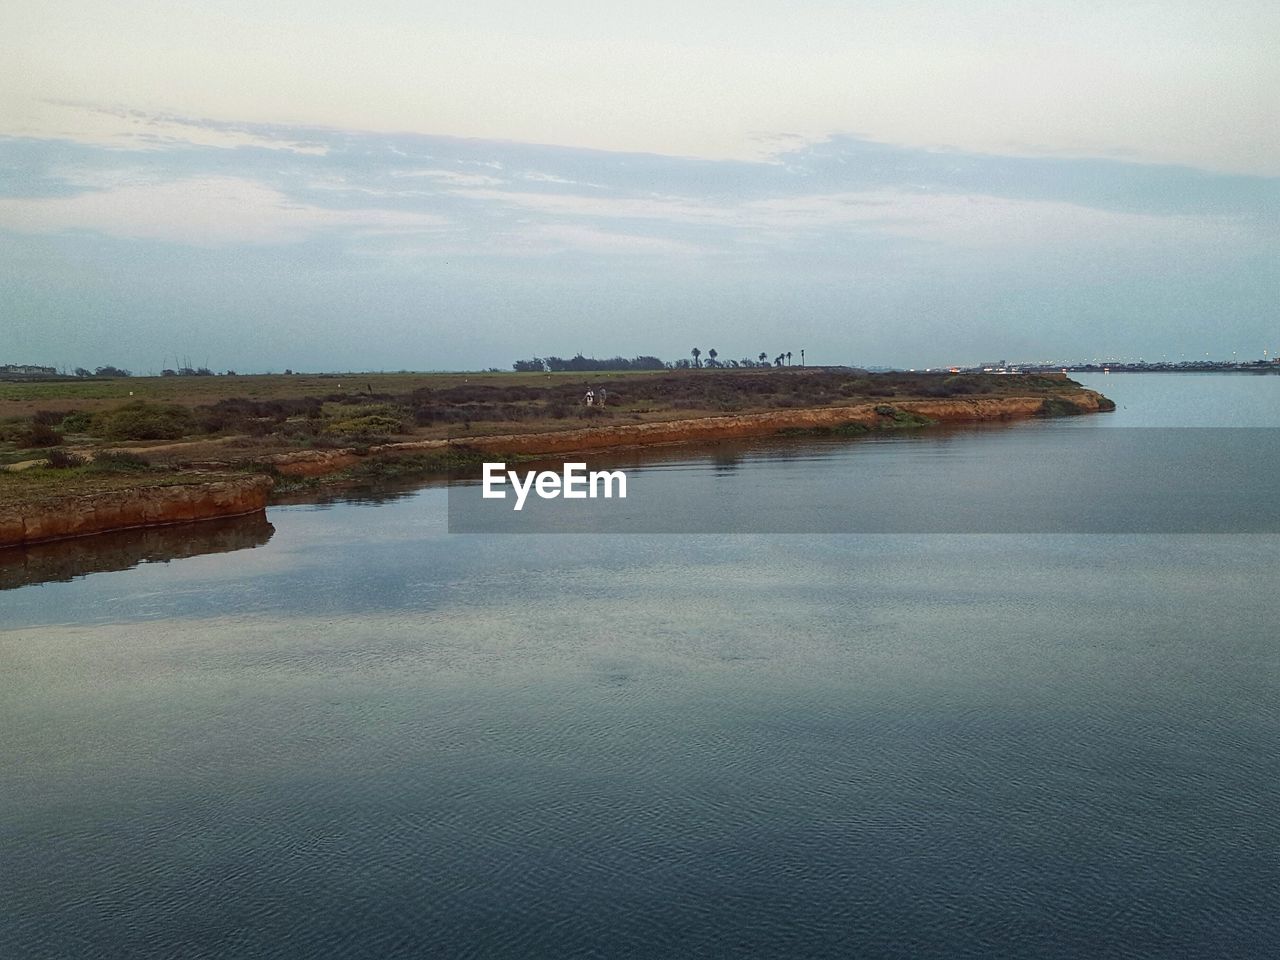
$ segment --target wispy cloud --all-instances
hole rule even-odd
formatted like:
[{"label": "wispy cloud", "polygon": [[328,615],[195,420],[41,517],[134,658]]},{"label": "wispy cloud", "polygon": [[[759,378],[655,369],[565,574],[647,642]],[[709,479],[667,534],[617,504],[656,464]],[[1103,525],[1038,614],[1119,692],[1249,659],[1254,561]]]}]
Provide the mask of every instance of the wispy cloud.
[{"label": "wispy cloud", "polygon": [[499,142],[226,123],[108,110],[137,128],[166,130],[164,138],[109,146],[65,140],[0,139],[7,175],[0,183],[0,226],[19,231],[79,230],[192,244],[289,244],[323,234],[357,243],[373,234],[439,231],[433,249],[517,256],[570,249],[608,254],[643,251],[676,257],[727,250],[826,250],[854,233],[983,247],[1160,239],[1254,232],[1263,237],[1280,221],[1280,180],[1098,159],[1004,157],[905,148],[842,137],[807,144],[782,135],[773,156],[761,162],[713,161]]},{"label": "wispy cloud", "polygon": [[357,234],[416,233],[440,228],[447,222],[442,216],[374,208],[340,210],[299,203],[279,191],[250,180],[230,177],[201,177],[162,183],[114,185],[69,196],[38,198],[0,197],[0,228],[37,233],[88,231],[125,239],[150,239],[197,246],[298,243],[326,230],[345,229]]},{"label": "wispy cloud", "polygon": [[329,149],[323,142],[280,135],[282,129],[165,114],[77,101],[55,101],[43,101],[47,106],[61,109],[53,115],[61,121],[32,134],[41,138],[62,137],[80,142],[121,150],[162,150],[181,145],[191,145],[231,149],[248,146],[278,151],[321,156]]},{"label": "wispy cloud", "polygon": [[427,169],[423,170],[390,170],[390,176],[398,178],[425,178],[444,185],[466,187],[496,186],[506,183],[504,179],[489,175],[442,169]]}]

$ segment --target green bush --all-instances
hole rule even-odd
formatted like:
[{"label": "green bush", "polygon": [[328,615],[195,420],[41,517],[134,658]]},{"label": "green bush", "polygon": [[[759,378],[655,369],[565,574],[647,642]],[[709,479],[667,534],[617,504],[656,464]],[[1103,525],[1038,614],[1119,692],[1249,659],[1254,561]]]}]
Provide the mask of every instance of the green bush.
[{"label": "green bush", "polygon": [[75,411],[64,416],[60,425],[63,433],[89,433],[93,427],[93,416],[87,412]]},{"label": "green bush", "polygon": [[123,440],[159,440],[180,438],[197,430],[195,420],[190,411],[181,406],[156,404],[139,401],[97,416],[95,426],[100,434],[108,439]]},{"label": "green bush", "polygon": [[150,462],[135,454],[125,451],[102,451],[97,454],[89,466],[94,471],[111,473],[147,470],[151,468]]},{"label": "green bush", "polygon": [[375,413],[333,422],[327,428],[329,432],[351,438],[357,438],[369,440],[403,432],[403,424],[400,419],[383,413]]},{"label": "green bush", "polygon": [[946,378],[942,383],[950,395],[962,395],[987,392],[986,386],[977,377],[957,375]]},{"label": "green bush", "polygon": [[1072,402],[1062,397],[1049,396],[1044,398],[1039,412],[1041,416],[1050,417],[1059,417],[1080,415],[1083,411]]}]

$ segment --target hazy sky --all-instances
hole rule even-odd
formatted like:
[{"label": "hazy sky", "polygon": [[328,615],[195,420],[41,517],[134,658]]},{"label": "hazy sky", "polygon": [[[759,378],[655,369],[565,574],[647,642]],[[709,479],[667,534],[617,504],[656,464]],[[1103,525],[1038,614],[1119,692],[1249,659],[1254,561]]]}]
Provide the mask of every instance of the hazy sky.
[{"label": "hazy sky", "polygon": [[0,7],[0,362],[125,365],[143,371],[173,364],[175,355],[236,370],[503,366],[532,353],[682,355],[695,345],[734,357],[803,347],[813,362],[924,365],[1019,357],[1255,355],[1280,348],[1280,8],[1274,3],[785,2],[579,3],[220,3],[183,8],[170,2],[14,0]]}]

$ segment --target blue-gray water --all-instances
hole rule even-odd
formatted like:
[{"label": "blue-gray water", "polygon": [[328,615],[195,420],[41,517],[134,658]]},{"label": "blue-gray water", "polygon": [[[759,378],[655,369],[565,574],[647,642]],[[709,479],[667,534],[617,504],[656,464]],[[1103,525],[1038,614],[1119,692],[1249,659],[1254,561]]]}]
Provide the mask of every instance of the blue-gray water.
[{"label": "blue-gray water", "polygon": [[[1280,648],[1277,639],[1280,536],[1244,534],[470,536],[446,533],[445,491],[436,487],[397,500],[271,509],[272,534],[246,533],[250,547],[0,591],[0,957],[1272,957],[1280,940]],[[1015,427],[1048,437],[1127,426],[1280,426],[1280,377],[1114,375],[1092,381],[1121,405],[1113,415]],[[848,456],[847,444],[739,457],[732,483],[777,486],[779,463],[793,470]],[[716,509],[725,465],[694,451],[661,460],[689,502]],[[1260,516],[1275,498],[1262,481],[1275,463],[1236,465]],[[902,450],[906,494],[927,436],[873,444],[878,458]],[[1141,501],[1143,488],[1082,489],[1108,508]]]}]

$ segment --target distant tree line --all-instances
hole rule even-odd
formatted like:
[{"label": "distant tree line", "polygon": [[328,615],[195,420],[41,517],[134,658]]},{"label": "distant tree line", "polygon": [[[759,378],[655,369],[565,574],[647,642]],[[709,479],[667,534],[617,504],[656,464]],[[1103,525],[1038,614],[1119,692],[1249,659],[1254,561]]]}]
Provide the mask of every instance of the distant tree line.
[{"label": "distant tree line", "polygon": [[658,358],[651,356],[640,356],[629,359],[619,356],[605,359],[589,358],[579,354],[568,360],[556,356],[540,357],[516,361],[512,368],[517,372],[610,371],[645,370],[662,370],[671,366]]},{"label": "distant tree line", "polygon": [[214,371],[206,367],[191,368],[193,367],[180,367],[176,369],[166,368],[161,371],[161,376],[166,377],[173,377],[177,376],[186,377],[192,377],[215,376]]},{"label": "distant tree line", "polygon": [[[756,358],[746,357],[739,359],[722,360],[716,348],[706,351],[706,360],[702,359],[703,351],[696,347],[691,350],[691,359],[682,358],[674,361],[665,361],[655,356],[644,355],[629,359],[619,356],[605,359],[584,357],[581,353],[568,360],[556,356],[538,357],[515,361],[512,368],[517,372],[564,372],[651,370],[704,368],[764,368],[790,366],[793,354],[789,351],[778,354],[771,362],[767,352],[760,352]],[[801,366],[804,362],[804,351],[800,350]]]},{"label": "distant tree line", "polygon": [[[134,376],[130,370],[110,365],[102,365],[92,370],[82,367],[75,367],[74,372],[75,376],[84,378],[91,377],[129,377]],[[208,377],[220,375],[211,369],[203,366],[199,367],[182,366],[177,368],[166,368],[161,371],[161,377]],[[222,375],[235,376],[237,371],[228,370]],[[293,370],[285,370],[285,374],[292,374]]]},{"label": "distant tree line", "polygon": [[77,377],[88,377],[92,376],[101,377],[129,377],[132,375],[131,371],[111,365],[98,366],[93,372],[86,368],[80,367],[75,368],[74,372]]}]

